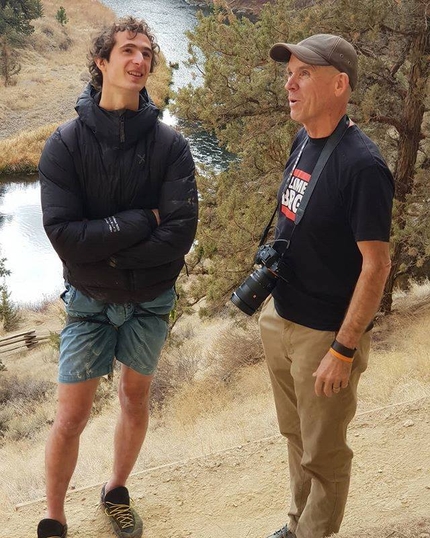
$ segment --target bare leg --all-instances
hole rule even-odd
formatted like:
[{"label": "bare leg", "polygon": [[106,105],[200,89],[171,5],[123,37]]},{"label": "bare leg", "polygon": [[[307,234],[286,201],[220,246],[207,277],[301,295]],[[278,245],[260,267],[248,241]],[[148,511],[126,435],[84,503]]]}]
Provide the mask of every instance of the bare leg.
[{"label": "bare leg", "polygon": [[58,401],[57,412],[52,429],[47,442],[45,456],[46,482],[47,508],[47,517],[65,524],[66,520],[64,505],[67,489],[75,468],[78,456],[80,434],[84,429],[90,415],[93,400],[99,378],[73,384],[58,384]]},{"label": "bare leg", "polygon": [[122,364],[120,384],[119,388],[120,412],[115,432],[113,473],[106,485],[106,492],[120,486],[124,486],[131,472],[140,452],[147,431],[149,419],[149,400],[150,388],[153,376],[146,376],[138,373]]}]

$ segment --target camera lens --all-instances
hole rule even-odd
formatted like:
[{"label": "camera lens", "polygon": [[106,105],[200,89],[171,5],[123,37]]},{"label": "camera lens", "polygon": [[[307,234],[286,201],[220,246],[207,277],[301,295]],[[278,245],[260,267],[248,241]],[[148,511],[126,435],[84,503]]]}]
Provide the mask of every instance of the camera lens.
[{"label": "camera lens", "polygon": [[276,285],[277,277],[264,266],[252,273],[232,295],[231,300],[238,308],[248,315],[254,314],[261,304],[269,295]]}]

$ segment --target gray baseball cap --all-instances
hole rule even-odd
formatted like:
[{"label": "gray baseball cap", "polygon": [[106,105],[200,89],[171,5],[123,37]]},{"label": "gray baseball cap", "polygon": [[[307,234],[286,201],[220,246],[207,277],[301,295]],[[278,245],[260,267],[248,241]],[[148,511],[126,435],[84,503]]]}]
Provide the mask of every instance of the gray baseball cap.
[{"label": "gray baseball cap", "polygon": [[353,46],[341,37],[329,34],[316,34],[305,39],[297,44],[279,43],[274,44],[270,50],[270,57],[277,62],[288,62],[292,54],[301,61],[317,66],[332,66],[349,76],[349,82],[352,89],[356,87],[357,82],[358,60],[356,52]]}]

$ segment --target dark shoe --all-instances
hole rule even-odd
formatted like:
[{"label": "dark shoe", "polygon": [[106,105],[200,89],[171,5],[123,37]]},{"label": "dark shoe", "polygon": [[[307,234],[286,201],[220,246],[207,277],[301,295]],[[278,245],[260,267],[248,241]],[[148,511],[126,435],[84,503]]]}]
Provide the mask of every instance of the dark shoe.
[{"label": "dark shoe", "polygon": [[285,526],[278,530],[273,533],[269,536],[266,538],[296,538],[295,534],[291,531],[289,530],[287,525],[285,525]]},{"label": "dark shoe", "polygon": [[52,519],[44,519],[39,522],[37,530],[37,538],[66,538],[67,534],[67,525],[62,525],[59,521]]},{"label": "dark shoe", "polygon": [[104,506],[106,515],[109,517],[113,530],[119,538],[141,538],[143,529],[143,524],[141,519],[134,509],[130,505],[130,499],[128,489],[122,486],[115,488],[106,494],[104,485],[101,492],[101,504]]}]

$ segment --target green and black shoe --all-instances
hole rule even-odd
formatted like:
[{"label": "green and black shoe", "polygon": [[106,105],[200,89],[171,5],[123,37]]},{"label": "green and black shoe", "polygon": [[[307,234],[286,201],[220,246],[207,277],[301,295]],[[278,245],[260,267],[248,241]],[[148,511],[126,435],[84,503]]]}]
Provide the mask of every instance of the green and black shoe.
[{"label": "green and black shoe", "polygon": [[122,486],[115,488],[106,494],[104,485],[101,492],[101,503],[104,507],[105,512],[111,523],[114,533],[120,538],[141,538],[143,530],[143,524],[142,520],[131,505],[129,493],[126,487]]}]

